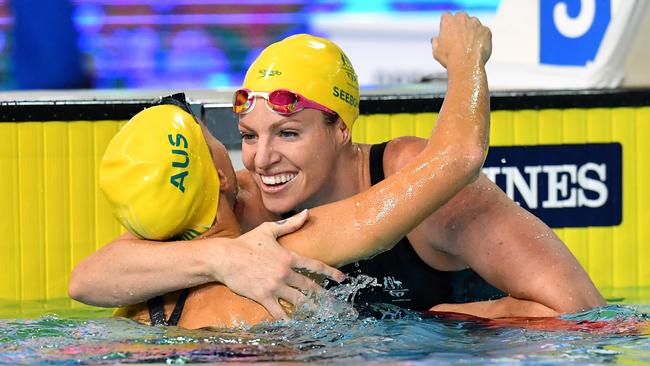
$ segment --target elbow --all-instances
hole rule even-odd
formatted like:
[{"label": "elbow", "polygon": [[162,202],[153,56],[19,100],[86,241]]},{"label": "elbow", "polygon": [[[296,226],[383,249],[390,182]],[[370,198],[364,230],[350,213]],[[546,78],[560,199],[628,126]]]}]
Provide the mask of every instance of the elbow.
[{"label": "elbow", "polygon": [[470,172],[471,181],[475,181],[480,176],[487,154],[487,150],[477,147],[468,153],[468,164]]},{"label": "elbow", "polygon": [[68,285],[68,296],[72,299],[81,302],[85,303],[85,298],[84,294],[83,287],[77,276],[73,272],[70,277]]},{"label": "elbow", "polygon": [[574,303],[569,304],[560,311],[562,313],[574,313],[586,311],[599,307],[606,306],[607,303],[600,293],[596,290],[592,293],[585,293],[583,297],[577,301],[572,302]]},{"label": "elbow", "polygon": [[71,299],[87,304],[92,305],[89,298],[88,294],[88,290],[85,285],[84,281],[82,280],[82,276],[79,275],[76,269],[71,273],[68,285],[68,295]]},{"label": "elbow", "polygon": [[116,306],[113,304],[100,301],[97,301],[93,295],[92,281],[88,280],[86,276],[75,268],[71,274],[68,284],[68,296],[72,299],[91,306],[109,307]]},{"label": "elbow", "polygon": [[587,311],[599,307],[606,306],[607,304],[605,300],[597,289],[594,287],[591,289],[582,289],[575,291],[556,294],[553,299],[548,300],[548,306],[560,314],[570,314]]},{"label": "elbow", "polygon": [[484,150],[476,145],[471,147],[462,149],[459,153],[459,157],[457,165],[454,170],[462,175],[462,180],[468,184],[478,179],[482,170],[486,155]]}]

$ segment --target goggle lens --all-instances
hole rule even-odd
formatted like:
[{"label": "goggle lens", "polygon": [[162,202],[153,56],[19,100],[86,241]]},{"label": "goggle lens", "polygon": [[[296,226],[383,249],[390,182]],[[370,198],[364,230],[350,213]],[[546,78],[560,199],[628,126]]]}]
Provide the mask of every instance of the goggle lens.
[{"label": "goggle lens", "polygon": [[254,100],[254,96],[250,95],[248,91],[244,89],[240,89],[235,93],[234,98],[233,105],[233,109],[235,113],[245,113],[250,109],[252,105]]},{"label": "goggle lens", "polygon": [[297,107],[300,100],[300,96],[295,93],[285,90],[276,90],[269,94],[268,103],[270,108],[276,112],[283,114],[291,114],[297,112]]}]

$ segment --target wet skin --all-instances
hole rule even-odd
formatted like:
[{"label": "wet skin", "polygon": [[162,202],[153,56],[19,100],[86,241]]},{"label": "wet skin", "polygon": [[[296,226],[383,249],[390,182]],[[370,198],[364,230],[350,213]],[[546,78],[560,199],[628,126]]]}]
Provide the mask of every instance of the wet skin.
[{"label": "wet skin", "polygon": [[[316,118],[319,113],[312,110],[304,110],[288,118],[277,115],[265,122],[270,128],[258,128],[245,123],[256,117],[255,110],[241,120],[244,144],[254,145],[264,151],[244,156],[245,163],[261,166],[239,182],[241,196],[255,199],[260,193],[265,206],[276,213],[285,209],[284,202],[294,194],[304,201],[306,196],[317,196],[311,203],[339,194],[343,200],[310,209],[310,221],[300,230],[278,239],[282,245],[298,253],[337,266],[363,259],[390,248],[401,238],[478,176],[487,150],[489,126],[489,108],[484,65],[487,58],[482,52],[477,52],[478,62],[461,63],[450,72],[450,86],[436,126],[426,146],[399,170],[381,182],[365,190],[360,189],[368,184],[367,176],[362,173],[367,162],[368,146],[354,146],[350,153],[353,160],[361,163],[352,166],[349,171],[342,173],[327,160],[339,161],[350,159],[341,150],[351,147],[349,131],[340,120],[334,126],[327,126]],[[252,301],[229,292],[225,285],[209,284],[191,290],[179,325],[191,328],[210,325],[229,326],[270,319],[263,308]],[[236,234],[234,227],[237,220],[230,206],[220,205],[216,223],[207,236],[220,232]],[[311,185],[333,185],[338,188],[327,194],[309,192]],[[296,146],[311,150],[318,159],[304,159],[305,152],[298,150]],[[456,22],[455,26],[466,32],[481,31],[481,28],[468,29],[466,25]],[[483,76],[470,82],[457,82],[477,73]],[[145,308],[141,308],[133,317],[146,318]],[[478,95],[477,103],[470,104],[464,103],[474,95]],[[247,206],[250,202],[237,198],[237,206]],[[168,311],[173,306],[174,300],[171,296],[167,300]],[[294,304],[289,294],[284,299]],[[249,186],[249,179],[258,184]],[[346,190],[339,187],[351,187]]]},{"label": "wet skin", "polygon": [[[518,207],[483,175],[477,179],[487,146],[489,107],[484,65],[489,55],[489,32],[474,19],[460,14],[442,16],[440,40],[434,40],[434,57],[449,69],[448,92],[431,139],[402,138],[391,141],[387,147],[383,165],[388,180],[369,188],[367,146],[352,144],[347,129],[339,122],[332,126],[319,124],[305,111],[295,115],[309,130],[300,130],[302,138],[311,140],[304,151],[288,147],[301,142],[289,139],[297,136],[280,129],[268,129],[282,117],[265,114],[265,108],[257,108],[242,120],[242,133],[254,133],[252,144],[244,143],[244,149],[254,148],[254,153],[244,152],[248,172],[239,174],[239,191],[234,209],[244,232],[288,209],[325,205],[310,210],[310,219],[303,229],[278,241],[293,251],[335,265],[348,263],[388,249],[406,234],[421,259],[436,269],[451,270],[470,266],[489,282],[512,295],[493,306],[485,303],[437,305],[434,309],[495,317],[510,316],[544,316],[602,305],[604,301],[584,271],[564,245],[543,223]],[[165,246],[165,253],[174,253],[174,262],[196,249],[213,250],[197,243]],[[236,258],[253,263],[258,250],[244,242],[256,243],[255,230],[240,236],[250,254]],[[293,190],[288,203],[274,199],[274,190],[261,185],[278,186],[278,172],[280,181],[292,178],[286,188],[276,187],[275,191]],[[103,253],[127,253],[130,258],[137,243],[129,241],[111,247]],[[172,289],[187,287],[186,272],[177,272],[165,282],[179,282]],[[303,294],[285,289],[277,297],[293,303]],[[151,288],[151,281],[138,282],[142,276],[127,278],[134,284]],[[157,253],[162,246],[142,246],[142,252]],[[140,299],[149,298],[152,292],[136,289]],[[96,261],[101,269],[111,265],[110,261]],[[148,266],[146,273],[160,273],[156,266]],[[225,229],[212,233],[217,236],[232,230]],[[273,262],[289,262],[284,255]],[[276,176],[264,183],[262,175]],[[183,316],[192,317],[191,305]],[[233,315],[246,318],[247,313],[230,314],[230,320]],[[207,317],[193,325],[211,321]],[[244,288],[258,288],[247,282]],[[265,276],[252,281],[266,281]],[[329,132],[318,132],[327,127]]]}]

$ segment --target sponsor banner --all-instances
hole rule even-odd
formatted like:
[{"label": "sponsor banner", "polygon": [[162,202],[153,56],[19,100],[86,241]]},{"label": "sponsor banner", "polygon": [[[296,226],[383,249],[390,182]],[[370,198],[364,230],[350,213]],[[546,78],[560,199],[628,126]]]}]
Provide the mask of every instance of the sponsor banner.
[{"label": "sponsor banner", "polygon": [[491,147],[483,169],[484,173],[502,189],[509,197],[544,221],[548,225],[555,228],[569,227],[614,226],[622,222],[622,146],[618,143],[593,143],[587,144],[545,145],[531,146]]}]

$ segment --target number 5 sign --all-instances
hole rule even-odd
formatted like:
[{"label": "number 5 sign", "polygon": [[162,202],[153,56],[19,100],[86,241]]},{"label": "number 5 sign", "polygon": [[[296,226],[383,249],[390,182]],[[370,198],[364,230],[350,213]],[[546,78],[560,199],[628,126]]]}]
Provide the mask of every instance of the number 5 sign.
[{"label": "number 5 sign", "polygon": [[611,19],[611,0],[540,0],[540,63],[554,65],[585,65],[595,58]]}]

